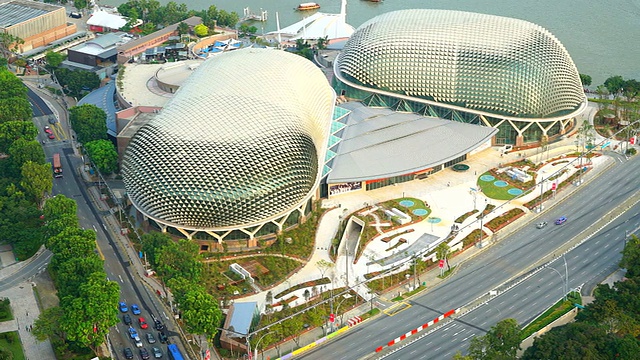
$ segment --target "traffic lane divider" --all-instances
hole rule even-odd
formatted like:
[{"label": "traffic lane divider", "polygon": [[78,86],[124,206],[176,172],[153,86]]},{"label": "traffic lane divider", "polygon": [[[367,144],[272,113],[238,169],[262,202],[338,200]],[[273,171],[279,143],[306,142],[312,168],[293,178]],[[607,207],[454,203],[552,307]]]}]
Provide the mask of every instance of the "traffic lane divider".
[{"label": "traffic lane divider", "polygon": [[[390,347],[397,343],[398,343],[404,340],[408,337],[412,336],[425,329],[452,315],[460,312],[460,308],[456,308],[458,309],[453,309],[443,314],[431,321],[422,325],[421,326],[410,331],[390,341],[386,345],[386,347]],[[380,346],[375,349],[375,353],[382,351],[385,346]]]}]

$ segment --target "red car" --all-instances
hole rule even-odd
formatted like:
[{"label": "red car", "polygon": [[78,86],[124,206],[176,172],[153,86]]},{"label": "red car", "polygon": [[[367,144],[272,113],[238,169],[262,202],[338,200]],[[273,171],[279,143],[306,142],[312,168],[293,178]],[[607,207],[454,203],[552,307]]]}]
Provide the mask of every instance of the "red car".
[{"label": "red car", "polygon": [[49,126],[45,126],[44,128],[44,132],[48,134],[52,134],[52,131]]},{"label": "red car", "polygon": [[148,324],[147,323],[143,317],[141,317],[138,319],[139,323],[141,329],[146,329],[148,328]]},{"label": "red car", "polygon": [[50,139],[55,139],[55,138],[54,134],[49,134],[48,137]]}]

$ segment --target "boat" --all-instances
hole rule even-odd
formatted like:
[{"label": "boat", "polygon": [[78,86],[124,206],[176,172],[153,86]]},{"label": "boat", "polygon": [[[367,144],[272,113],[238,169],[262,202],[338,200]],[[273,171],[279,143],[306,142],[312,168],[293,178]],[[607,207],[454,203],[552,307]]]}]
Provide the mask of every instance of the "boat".
[{"label": "boat", "polygon": [[321,6],[318,3],[310,2],[307,3],[303,3],[299,4],[296,10],[300,11],[313,10],[321,8],[319,7]]}]

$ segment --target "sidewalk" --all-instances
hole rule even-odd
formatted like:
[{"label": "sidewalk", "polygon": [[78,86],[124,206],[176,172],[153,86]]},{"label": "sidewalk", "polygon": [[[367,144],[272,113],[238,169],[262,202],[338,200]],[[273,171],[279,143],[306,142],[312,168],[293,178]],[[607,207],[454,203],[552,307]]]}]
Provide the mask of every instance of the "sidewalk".
[{"label": "sidewalk", "polygon": [[40,314],[40,311],[31,283],[24,282],[17,286],[0,292],[0,298],[9,298],[12,310],[14,316],[14,320],[0,323],[0,333],[8,331],[18,331],[22,345],[26,360],[51,359],[55,359],[55,355],[49,340],[42,341],[38,341],[33,335],[30,328],[33,324]]}]

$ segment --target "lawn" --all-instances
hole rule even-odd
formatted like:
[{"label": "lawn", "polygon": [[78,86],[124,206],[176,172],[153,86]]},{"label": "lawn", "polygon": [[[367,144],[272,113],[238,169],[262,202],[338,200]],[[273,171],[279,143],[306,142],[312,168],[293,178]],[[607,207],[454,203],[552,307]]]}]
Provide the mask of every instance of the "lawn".
[{"label": "lawn", "polygon": [[0,300],[0,322],[6,321],[13,320],[13,317],[10,305],[10,303],[9,299],[2,299],[4,300]]},{"label": "lawn", "polygon": [[559,301],[551,307],[521,331],[521,339],[523,340],[535,333],[568,312],[574,307],[574,303],[582,305],[582,300],[579,292],[571,292],[566,301],[563,299]]},{"label": "lawn", "polygon": [[[508,190],[512,188],[519,188],[519,186],[512,185],[510,181],[506,181],[509,185],[505,187],[499,187],[494,185],[493,181],[483,181],[478,178],[478,185],[482,190],[482,191],[487,197],[498,200],[510,200],[516,197],[516,195],[509,194]],[[481,175],[488,175],[493,176],[492,172],[487,172]]]},{"label": "lawn", "polygon": [[12,352],[14,360],[23,360],[25,359],[23,351],[21,341],[20,343],[19,335],[17,331],[12,332],[0,333],[0,348],[9,350]]}]

